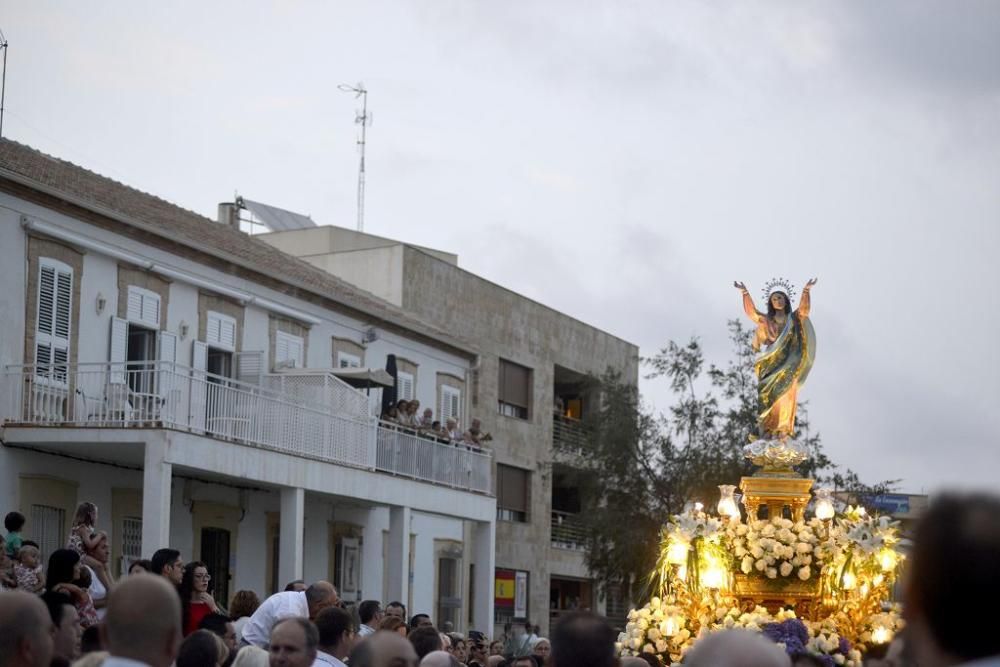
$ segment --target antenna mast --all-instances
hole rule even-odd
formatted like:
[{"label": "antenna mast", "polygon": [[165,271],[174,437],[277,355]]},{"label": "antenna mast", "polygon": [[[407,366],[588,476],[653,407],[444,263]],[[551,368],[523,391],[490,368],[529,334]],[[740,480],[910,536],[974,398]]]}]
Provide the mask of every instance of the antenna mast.
[{"label": "antenna mast", "polygon": [[3,52],[2,75],[2,80],[0,80],[0,137],[3,137],[3,122],[4,110],[5,90],[6,70],[8,43],[2,31],[0,31],[0,48]]},{"label": "antenna mast", "polygon": [[362,109],[356,112],[355,124],[361,125],[360,136],[357,142],[360,154],[357,200],[357,230],[362,233],[364,226],[364,211],[366,168],[365,163],[366,130],[372,121],[372,117],[367,110],[367,92],[363,83],[359,82],[355,85],[342,84],[337,87],[342,91],[355,93],[355,98],[362,98]]}]

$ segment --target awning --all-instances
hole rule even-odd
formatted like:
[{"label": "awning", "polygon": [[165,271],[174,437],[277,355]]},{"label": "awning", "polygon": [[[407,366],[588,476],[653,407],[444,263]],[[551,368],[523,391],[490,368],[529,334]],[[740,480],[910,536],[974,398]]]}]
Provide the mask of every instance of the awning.
[{"label": "awning", "polygon": [[396,386],[394,380],[389,373],[382,369],[360,368],[340,368],[329,371],[335,376],[351,386],[358,388],[377,387],[377,386],[390,387]]}]

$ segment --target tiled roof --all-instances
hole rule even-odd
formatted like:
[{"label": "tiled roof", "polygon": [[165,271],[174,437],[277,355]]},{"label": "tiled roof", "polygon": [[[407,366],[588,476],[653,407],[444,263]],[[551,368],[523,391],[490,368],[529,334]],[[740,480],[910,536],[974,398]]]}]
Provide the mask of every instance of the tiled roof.
[{"label": "tiled roof", "polygon": [[152,195],[138,190],[69,162],[50,156],[28,146],[6,139],[0,139],[0,178],[14,174],[85,207],[93,206],[96,212],[110,211],[119,215],[127,223],[281,281],[294,288],[308,291],[380,321],[426,336],[466,352],[476,351],[470,344],[337,277],[234,228],[217,222]]}]

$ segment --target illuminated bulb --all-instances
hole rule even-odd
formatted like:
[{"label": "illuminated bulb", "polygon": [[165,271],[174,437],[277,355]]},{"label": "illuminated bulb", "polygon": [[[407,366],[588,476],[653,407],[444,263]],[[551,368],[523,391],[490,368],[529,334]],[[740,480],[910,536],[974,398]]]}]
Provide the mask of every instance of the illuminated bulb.
[{"label": "illuminated bulb", "polygon": [[833,503],[830,497],[830,489],[818,489],[816,492],[815,517],[825,521],[833,518],[835,513]]},{"label": "illuminated bulb", "polygon": [[857,579],[854,573],[849,571],[843,574],[842,581],[842,588],[845,590],[854,590],[857,584]]},{"label": "illuminated bulb", "polygon": [[881,585],[883,583],[884,579],[883,575],[882,574],[878,574],[873,577],[873,585],[877,587]]},{"label": "illuminated bulb", "polygon": [[677,629],[676,621],[674,619],[672,615],[666,618],[660,625],[660,630],[663,635],[667,637],[672,637],[676,633]]},{"label": "illuminated bulb", "polygon": [[674,541],[668,545],[667,559],[670,564],[681,565],[685,564],[687,562],[689,546],[686,542]]},{"label": "illuminated bulb", "polygon": [[725,576],[725,572],[723,568],[714,563],[707,566],[705,570],[701,574],[701,585],[706,588],[715,589],[722,589]]},{"label": "illuminated bulb", "polygon": [[685,580],[687,577],[687,569],[686,564],[681,564],[677,571],[677,577],[682,580]]},{"label": "illuminated bulb", "polygon": [[873,629],[871,637],[872,637],[872,642],[876,644],[884,644],[890,641],[892,637],[892,635],[888,628],[882,626],[878,626]]},{"label": "illuminated bulb", "polygon": [[869,590],[869,586],[867,582],[861,584],[859,590],[861,597],[867,597]]},{"label": "illuminated bulb", "polygon": [[694,509],[698,512],[702,512],[704,505],[700,502],[696,502],[694,505]]},{"label": "illuminated bulb", "polygon": [[859,506],[857,509],[857,514],[862,517],[866,515],[866,510],[863,506]]},{"label": "illuminated bulb", "polygon": [[888,548],[884,548],[879,553],[878,558],[881,569],[887,572],[895,568],[897,560],[897,556],[895,552]]}]

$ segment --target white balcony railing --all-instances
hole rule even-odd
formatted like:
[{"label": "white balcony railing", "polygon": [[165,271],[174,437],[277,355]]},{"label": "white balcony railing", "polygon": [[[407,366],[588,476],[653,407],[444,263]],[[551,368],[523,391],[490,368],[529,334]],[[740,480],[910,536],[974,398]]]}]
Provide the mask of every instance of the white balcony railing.
[{"label": "white balcony railing", "polygon": [[392,474],[483,493],[491,493],[491,456],[486,452],[458,447],[379,424],[374,418],[338,412],[294,393],[287,394],[167,362],[137,363],[88,363],[39,366],[31,365],[7,366],[4,379],[10,400],[2,415],[7,425],[61,426],[119,428],[152,427],[169,428],[318,460]]}]

